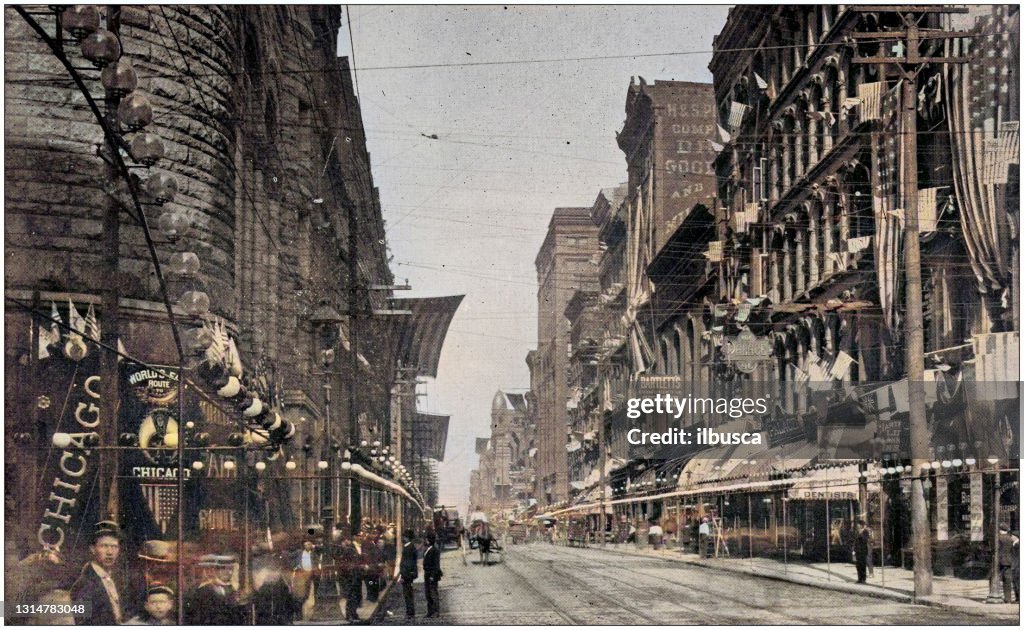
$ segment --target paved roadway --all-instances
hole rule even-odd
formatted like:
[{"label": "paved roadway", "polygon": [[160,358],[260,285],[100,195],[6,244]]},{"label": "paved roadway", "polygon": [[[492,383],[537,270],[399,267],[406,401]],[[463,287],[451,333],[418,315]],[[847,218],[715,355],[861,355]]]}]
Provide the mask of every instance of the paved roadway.
[{"label": "paved roadway", "polygon": [[[507,625],[715,624],[719,625],[888,624],[936,625],[1001,623],[995,620],[933,607],[906,604],[701,567],[589,548],[581,549],[541,544],[507,546],[503,562],[487,566],[478,565],[475,553],[464,567],[460,551],[448,551],[442,557],[444,576],[440,589],[442,615],[435,619],[424,619],[426,609],[422,582],[416,582],[418,624]],[[395,585],[377,622],[387,624],[406,624],[400,585]]]}]

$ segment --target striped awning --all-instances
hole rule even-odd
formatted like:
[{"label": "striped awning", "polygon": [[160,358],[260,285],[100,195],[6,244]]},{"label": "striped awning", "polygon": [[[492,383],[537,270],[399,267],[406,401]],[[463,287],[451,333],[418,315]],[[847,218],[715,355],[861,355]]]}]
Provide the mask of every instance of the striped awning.
[{"label": "striped awning", "polygon": [[436,377],[441,350],[451,321],[464,296],[463,295],[426,298],[397,298],[392,301],[392,307],[397,310],[411,310],[411,315],[401,316],[398,350],[398,357],[405,366],[417,368],[420,376]]},{"label": "striped awning", "polygon": [[413,437],[413,449],[422,456],[440,461],[444,461],[450,415],[431,414],[417,411],[413,419],[412,433]]}]

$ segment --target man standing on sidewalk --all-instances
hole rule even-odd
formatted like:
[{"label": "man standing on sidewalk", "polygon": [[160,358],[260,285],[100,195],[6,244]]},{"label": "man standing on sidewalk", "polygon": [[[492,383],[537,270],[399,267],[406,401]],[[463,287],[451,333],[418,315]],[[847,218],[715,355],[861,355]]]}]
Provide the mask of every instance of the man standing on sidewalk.
[{"label": "man standing on sidewalk", "polygon": [[426,534],[427,547],[423,557],[424,578],[428,612],[427,617],[436,617],[439,613],[439,602],[438,583],[443,575],[440,564],[440,551],[436,543],[436,538],[433,532]]},{"label": "man standing on sidewalk", "polygon": [[867,575],[868,556],[871,544],[871,531],[864,520],[858,520],[859,529],[854,542],[854,550],[855,560],[858,578],[857,582],[861,584],[866,583]]},{"label": "man standing on sidewalk", "polygon": [[998,555],[999,573],[1002,583],[1005,603],[1012,603],[1011,591],[1018,603],[1020,602],[1019,577],[1019,540],[1010,534],[1009,526],[1005,523],[1001,523],[999,527],[998,544]]},{"label": "man standing on sidewalk", "polygon": [[403,532],[403,546],[399,570],[406,610],[406,618],[411,619],[415,617],[415,598],[413,588],[413,583],[418,576],[417,551],[414,542],[414,532],[410,529]]},{"label": "man standing on sidewalk", "polygon": [[703,517],[698,531],[699,533],[699,549],[700,557],[703,558],[708,557],[708,551],[711,529],[708,517]]}]

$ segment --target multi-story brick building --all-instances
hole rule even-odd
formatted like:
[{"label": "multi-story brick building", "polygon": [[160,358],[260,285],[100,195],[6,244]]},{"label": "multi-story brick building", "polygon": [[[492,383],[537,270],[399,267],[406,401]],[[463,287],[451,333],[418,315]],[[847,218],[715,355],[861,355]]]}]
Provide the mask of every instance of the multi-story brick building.
[{"label": "multi-story brick building", "polygon": [[556,208],[550,221],[547,236],[535,260],[538,277],[538,344],[533,373],[536,377],[537,419],[537,461],[536,466],[538,501],[543,505],[568,498],[568,482],[566,450],[568,422],[566,403],[568,399],[569,329],[564,312],[575,291],[597,285],[597,268],[591,260],[599,250],[596,226],[587,207],[574,208]]}]

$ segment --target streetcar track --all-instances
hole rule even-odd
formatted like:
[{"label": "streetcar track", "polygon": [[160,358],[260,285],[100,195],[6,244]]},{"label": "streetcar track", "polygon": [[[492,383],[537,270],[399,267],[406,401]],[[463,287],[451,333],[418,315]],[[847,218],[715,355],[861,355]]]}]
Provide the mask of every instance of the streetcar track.
[{"label": "streetcar track", "polygon": [[[590,625],[568,613],[561,610],[560,605],[555,599],[542,591],[537,587],[522,573],[516,570],[503,558],[502,563],[503,567],[525,584],[527,589],[543,600],[547,601],[552,608],[552,611],[564,620],[568,622],[566,625]],[[532,562],[539,562],[536,559]]]},{"label": "streetcar track", "polygon": [[[689,607],[677,603],[676,604],[693,612],[697,613],[702,622],[707,623],[711,621],[708,617],[712,617],[716,623],[730,624],[736,622],[735,616],[713,615],[706,607],[698,612]],[[668,583],[680,588],[685,588],[686,585],[678,583],[669,578],[648,573],[638,568],[619,566],[619,568],[650,579]],[[752,604],[747,600],[736,597],[731,597],[719,591],[714,591],[715,601],[731,603],[757,610],[766,610]],[[637,591],[641,592],[646,596],[650,596],[651,592],[629,581],[600,573],[592,569],[587,569],[586,565],[581,565],[582,568],[598,575],[603,578],[623,584]],[[772,612],[798,625],[808,623],[807,618],[792,616],[773,608]],[[674,560],[652,556],[651,558],[666,563],[677,564]],[[719,575],[731,573],[714,567],[703,567],[712,570]],[[709,587],[717,582],[709,579],[705,584]],[[573,557],[576,555],[566,552],[563,557]],[[673,597],[677,594],[669,592],[668,595]],[[557,548],[561,551],[567,551],[561,548]],[[768,625],[775,625],[774,621]]]}]

